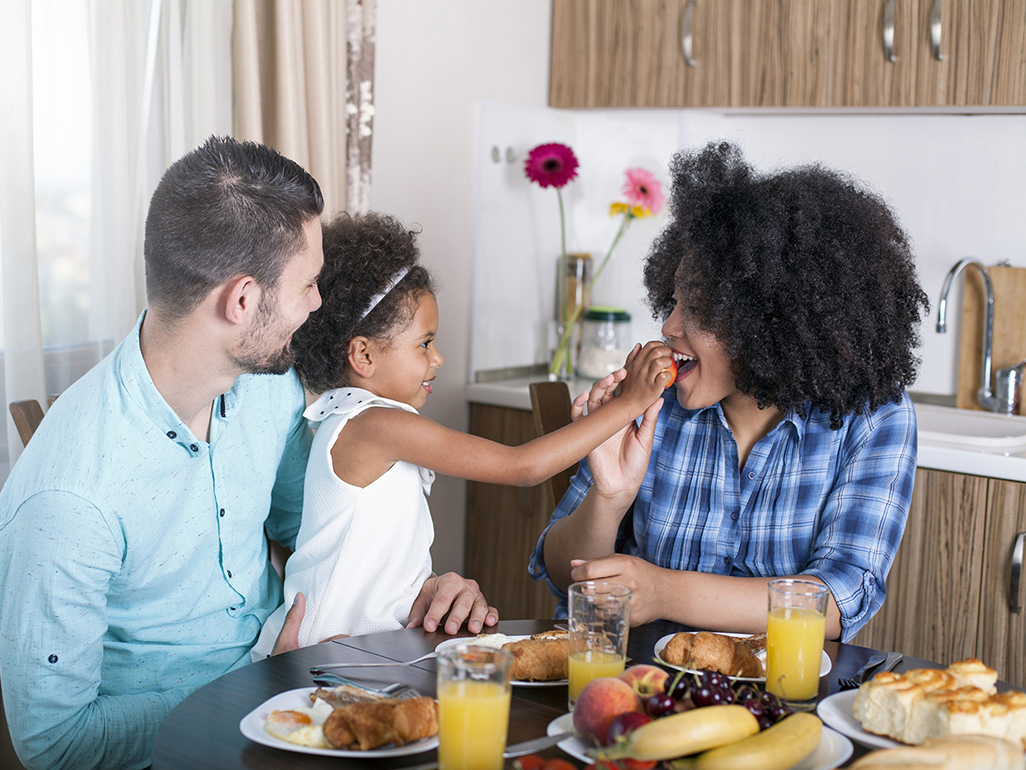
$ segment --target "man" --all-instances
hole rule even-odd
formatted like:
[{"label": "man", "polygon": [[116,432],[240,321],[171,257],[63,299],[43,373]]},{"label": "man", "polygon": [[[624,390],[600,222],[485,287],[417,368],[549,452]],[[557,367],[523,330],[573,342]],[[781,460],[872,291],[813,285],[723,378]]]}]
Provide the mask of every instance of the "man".
[{"label": "man", "polygon": [[[311,435],[302,417],[305,396],[292,368],[291,335],[321,303],[316,283],[323,262],[319,218],[323,205],[318,183],[298,165],[264,146],[213,137],[170,167],[151,199],[144,244],[148,305],[135,329],[112,354],[60,396],[15,467],[0,496],[0,678],[14,746],[26,767],[146,768],[159,726],[173,707],[197,687],[245,663],[265,619],[282,600],[281,585],[268,560],[265,535],[292,546],[299,526],[304,475]],[[473,583],[450,574],[426,581],[410,622],[433,629],[448,610],[447,630],[469,618],[471,630],[497,618]],[[298,597],[274,650],[294,649],[304,603]]]}]

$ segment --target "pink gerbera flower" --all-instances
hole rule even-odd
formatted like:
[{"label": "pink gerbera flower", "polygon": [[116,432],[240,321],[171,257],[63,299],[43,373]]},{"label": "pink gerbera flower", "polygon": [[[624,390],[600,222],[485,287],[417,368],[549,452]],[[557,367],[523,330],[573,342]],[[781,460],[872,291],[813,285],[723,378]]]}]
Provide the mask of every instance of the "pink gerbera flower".
[{"label": "pink gerbera flower", "polygon": [[542,188],[553,187],[560,189],[576,177],[578,162],[571,148],[562,144],[552,143],[537,146],[531,150],[525,163],[525,173],[529,180],[538,183]]},{"label": "pink gerbera flower", "polygon": [[652,173],[642,168],[634,168],[626,171],[627,180],[622,187],[621,192],[632,206],[641,206],[653,215],[658,214],[665,201],[661,191],[661,184]]}]

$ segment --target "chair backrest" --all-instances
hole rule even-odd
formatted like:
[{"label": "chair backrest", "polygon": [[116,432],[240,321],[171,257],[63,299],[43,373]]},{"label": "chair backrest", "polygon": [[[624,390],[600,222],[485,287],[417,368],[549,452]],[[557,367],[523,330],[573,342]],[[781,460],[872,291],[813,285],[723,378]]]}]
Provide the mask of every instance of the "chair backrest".
[{"label": "chair backrest", "polygon": [[9,410],[24,446],[28,443],[44,416],[41,406],[35,399],[29,399],[9,403]]},{"label": "chair backrest", "polygon": [[[530,384],[529,388],[535,427],[538,434],[544,435],[571,423],[571,400],[568,385],[562,381],[545,381]],[[560,501],[570,484],[570,480],[577,469],[576,462],[572,467],[560,472],[543,483],[543,492],[549,512],[555,509],[556,504]]]}]

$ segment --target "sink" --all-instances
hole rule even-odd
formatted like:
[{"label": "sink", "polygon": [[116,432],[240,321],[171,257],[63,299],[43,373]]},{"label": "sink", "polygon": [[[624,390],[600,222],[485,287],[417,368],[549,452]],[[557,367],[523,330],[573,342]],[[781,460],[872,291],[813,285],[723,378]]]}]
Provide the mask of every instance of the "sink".
[{"label": "sink", "polygon": [[971,410],[926,404],[915,404],[920,444],[935,444],[958,447],[979,452],[1006,454],[1016,454],[1026,451],[1026,416],[1005,416],[983,411]]}]

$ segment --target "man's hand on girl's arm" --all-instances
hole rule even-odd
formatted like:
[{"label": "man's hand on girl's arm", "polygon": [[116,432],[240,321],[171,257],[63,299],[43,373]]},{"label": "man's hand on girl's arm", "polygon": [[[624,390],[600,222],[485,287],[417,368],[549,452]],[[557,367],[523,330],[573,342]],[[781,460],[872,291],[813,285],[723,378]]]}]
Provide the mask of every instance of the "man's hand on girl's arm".
[{"label": "man's hand on girl's arm", "polygon": [[479,633],[484,625],[493,626],[498,622],[498,611],[493,607],[489,606],[475,581],[452,572],[437,576],[433,575],[425,581],[411,610],[407,628],[423,627],[428,632],[436,631],[443,617],[449,614],[444,626],[444,633],[456,634],[465,620],[470,633]]}]

